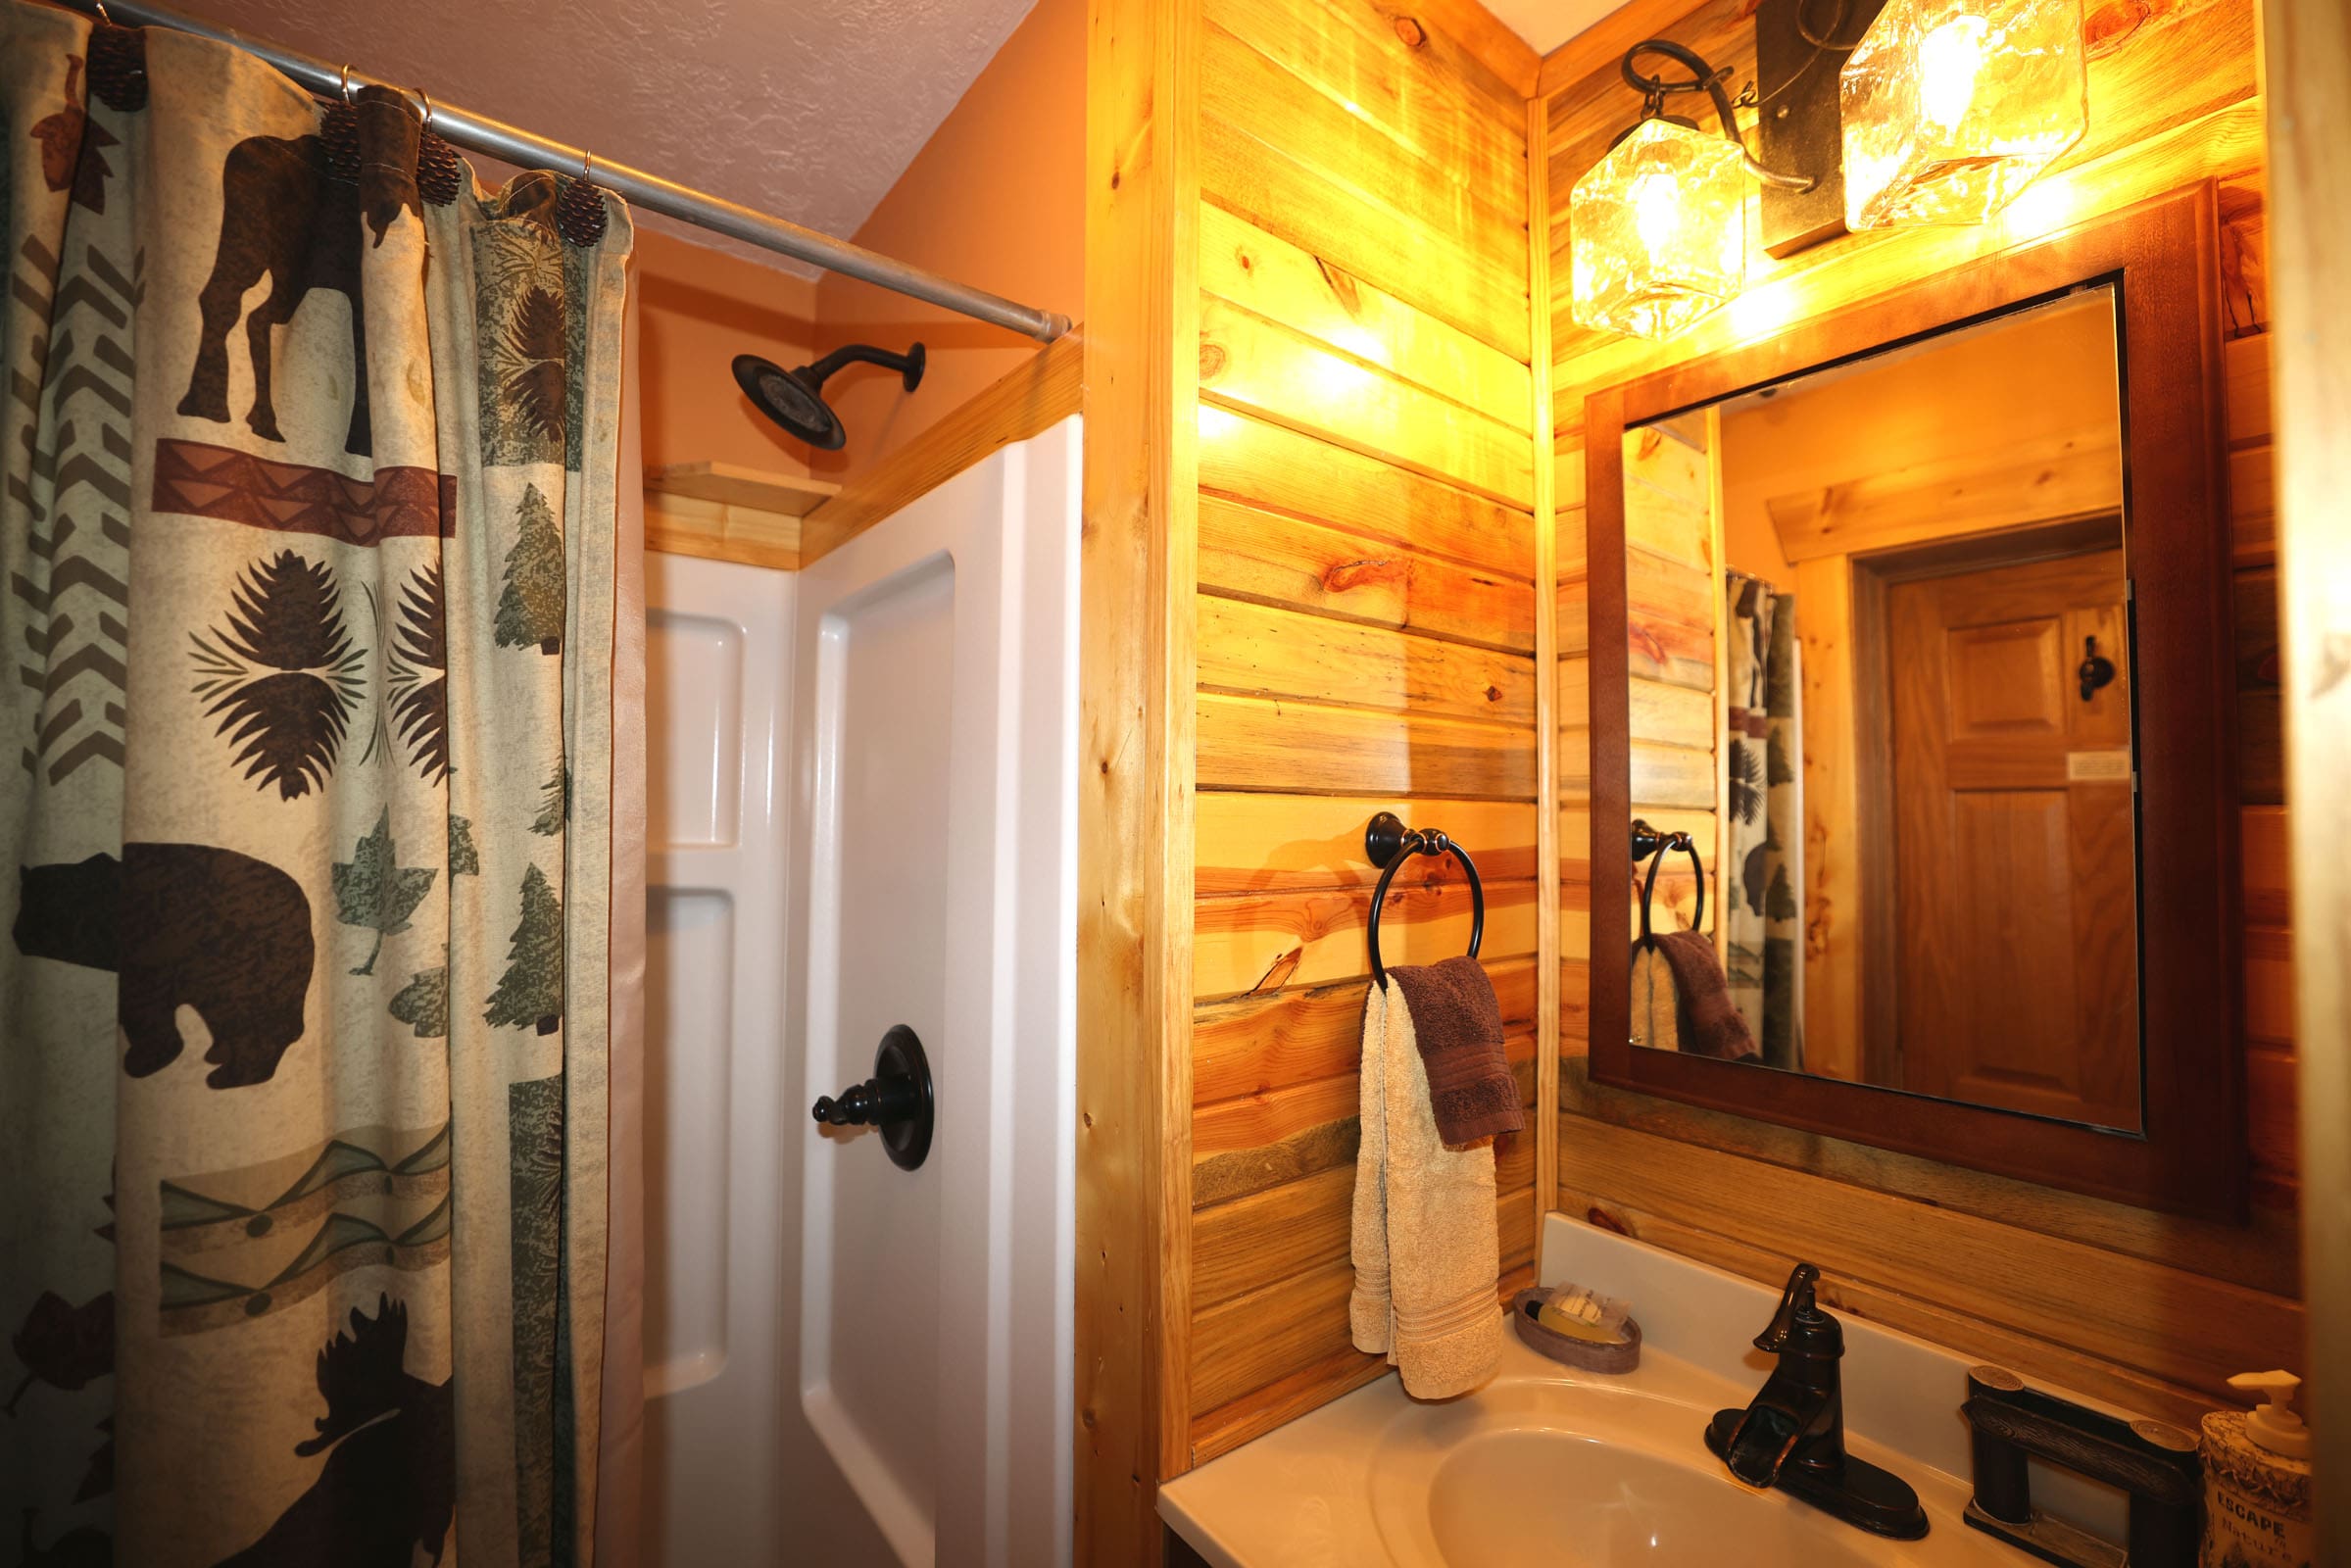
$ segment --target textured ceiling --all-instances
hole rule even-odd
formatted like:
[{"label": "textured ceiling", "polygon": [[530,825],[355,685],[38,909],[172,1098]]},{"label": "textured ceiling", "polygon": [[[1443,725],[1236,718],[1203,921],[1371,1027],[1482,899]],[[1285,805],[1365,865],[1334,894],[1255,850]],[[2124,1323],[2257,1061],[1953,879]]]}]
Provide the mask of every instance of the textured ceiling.
[{"label": "textured ceiling", "polygon": [[[574,0],[563,8],[487,4],[477,0],[166,0],[254,35],[380,77],[422,87],[432,96],[842,238],[852,236],[1035,2],[1026,0]],[[783,258],[653,219],[652,225],[813,275]]]},{"label": "textured ceiling", "polygon": [[1540,54],[1547,54],[1620,6],[1624,0],[1486,0],[1489,9]]}]

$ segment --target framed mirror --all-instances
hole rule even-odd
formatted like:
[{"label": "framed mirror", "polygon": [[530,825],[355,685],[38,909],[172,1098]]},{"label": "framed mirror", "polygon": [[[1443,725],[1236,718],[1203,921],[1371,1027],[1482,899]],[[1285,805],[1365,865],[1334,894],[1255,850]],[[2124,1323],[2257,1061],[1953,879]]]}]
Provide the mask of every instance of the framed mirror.
[{"label": "framed mirror", "polygon": [[1592,394],[1586,409],[1592,773],[1592,1077],[1600,1082],[2152,1207],[2235,1219],[2244,1205],[2228,544],[2221,482],[2213,200],[2201,186],[1742,347]]}]

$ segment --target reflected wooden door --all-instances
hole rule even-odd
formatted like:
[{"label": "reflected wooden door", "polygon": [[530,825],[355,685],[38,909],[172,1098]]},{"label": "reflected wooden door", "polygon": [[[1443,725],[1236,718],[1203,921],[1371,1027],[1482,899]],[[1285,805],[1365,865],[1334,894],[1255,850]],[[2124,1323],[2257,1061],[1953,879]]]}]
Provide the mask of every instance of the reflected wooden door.
[{"label": "reflected wooden door", "polygon": [[[1894,584],[1886,592],[1891,710],[1901,1086],[1919,1093],[2118,1128],[2140,1126],[2132,790],[2123,557],[2120,549]],[[2078,671],[2090,637],[2116,676],[2084,699]]]}]

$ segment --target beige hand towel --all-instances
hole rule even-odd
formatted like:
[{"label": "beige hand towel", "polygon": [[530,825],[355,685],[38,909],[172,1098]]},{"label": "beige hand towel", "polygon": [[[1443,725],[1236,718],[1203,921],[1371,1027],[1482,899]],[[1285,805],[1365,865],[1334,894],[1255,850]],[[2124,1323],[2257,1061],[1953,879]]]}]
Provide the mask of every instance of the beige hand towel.
[{"label": "beige hand towel", "polygon": [[1363,1032],[1360,1103],[1361,1130],[1352,1215],[1352,1256],[1356,1277],[1348,1307],[1353,1344],[1397,1365],[1406,1393],[1418,1398],[1443,1398],[1475,1389],[1498,1370],[1504,1327],[1496,1294],[1498,1264],[1494,1155],[1491,1141],[1450,1149],[1440,1140],[1430,1102],[1429,1084],[1403,987],[1393,984],[1368,996]]}]

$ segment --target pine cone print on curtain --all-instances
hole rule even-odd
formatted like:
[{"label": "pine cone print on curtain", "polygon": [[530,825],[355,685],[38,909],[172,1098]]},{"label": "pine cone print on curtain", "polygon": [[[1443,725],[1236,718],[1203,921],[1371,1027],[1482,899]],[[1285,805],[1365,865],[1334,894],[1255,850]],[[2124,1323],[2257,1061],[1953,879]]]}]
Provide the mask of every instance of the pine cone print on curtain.
[{"label": "pine cone print on curtain", "polygon": [[605,238],[570,246],[552,227],[561,178],[529,173],[495,191],[437,147],[428,203],[418,187],[419,115],[396,90],[368,88],[334,118],[251,55],[193,36],[110,28],[100,71],[88,20],[41,0],[0,4],[0,1515],[28,1562],[205,1568],[227,1561],[405,1567],[455,1557],[527,1568],[587,1561],[596,1524],[602,1325],[614,522],[627,210],[610,197]]},{"label": "pine cone print on curtain", "polygon": [[289,801],[324,784],[360,698],[365,651],[352,644],[338,604],[335,574],[288,549],[250,567],[239,582],[226,627],[192,636],[200,678],[193,689],[231,745],[246,776]]},{"label": "pine cone print on curtain", "polygon": [[444,781],[449,773],[446,610],[441,568],[437,563],[416,569],[409,578],[398,607],[400,622],[386,675],[392,710],[412,762],[428,782]]}]

